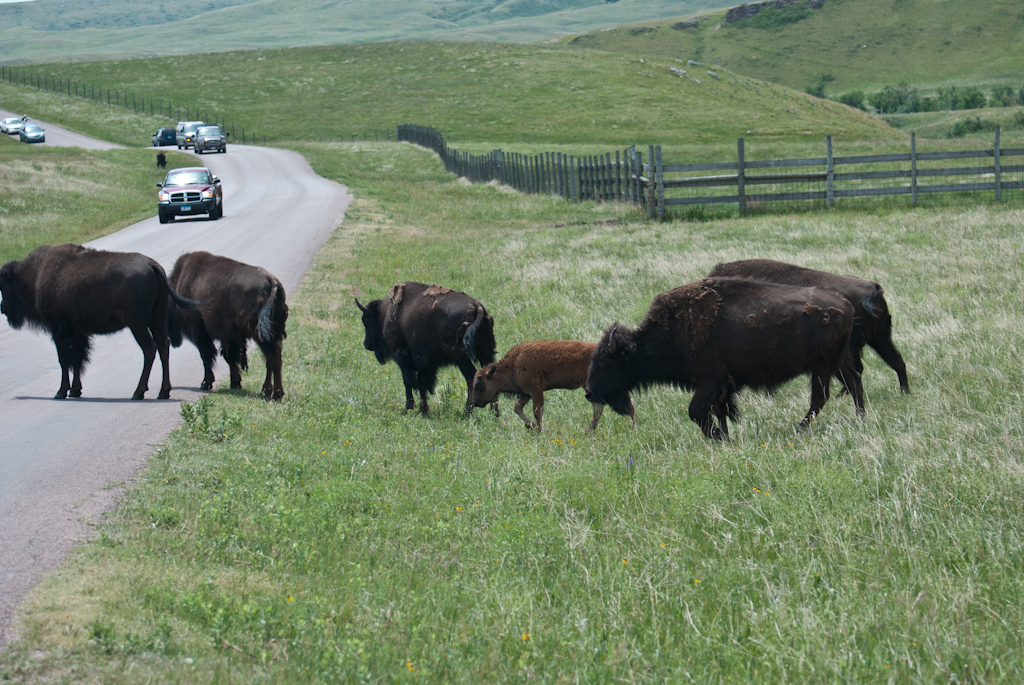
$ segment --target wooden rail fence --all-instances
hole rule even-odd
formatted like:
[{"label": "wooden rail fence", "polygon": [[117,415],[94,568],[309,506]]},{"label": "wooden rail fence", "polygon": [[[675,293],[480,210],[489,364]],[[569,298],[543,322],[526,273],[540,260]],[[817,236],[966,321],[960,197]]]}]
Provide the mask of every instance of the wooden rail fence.
[{"label": "wooden rail fence", "polygon": [[[993,148],[967,151],[917,152],[916,137],[912,132],[909,151],[882,155],[834,156],[831,136],[825,136],[825,156],[817,158],[746,160],[744,138],[737,139],[737,161],[695,164],[664,164],[661,146],[648,146],[646,161],[636,146],[603,155],[575,157],[561,153],[543,153],[531,156],[497,150],[485,155],[473,155],[450,148],[439,132],[429,126],[399,125],[397,139],[428,147],[439,154],[447,170],[473,182],[501,182],[523,192],[556,194],[572,201],[593,200],[625,200],[643,207],[650,218],[663,218],[671,206],[735,204],[741,213],[770,202],[818,201],[832,208],[837,199],[908,195],[912,205],[917,205],[919,194],[935,193],[992,192],[996,201],[1002,201],[1007,191],[1024,190],[1024,148],[1001,149],[999,127],[995,127]],[[949,160],[981,160],[980,164],[944,167],[936,165]],[[725,193],[713,194],[712,188],[725,188]],[[929,183],[934,178],[945,182]]]}]

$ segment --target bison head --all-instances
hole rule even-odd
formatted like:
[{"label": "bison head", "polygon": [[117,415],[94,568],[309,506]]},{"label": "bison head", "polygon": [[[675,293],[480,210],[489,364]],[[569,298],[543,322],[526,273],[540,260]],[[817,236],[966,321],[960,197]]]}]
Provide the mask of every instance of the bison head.
[{"label": "bison head", "polygon": [[619,414],[628,416],[632,415],[632,404],[628,394],[637,384],[633,382],[631,370],[636,349],[632,330],[619,327],[617,323],[606,331],[591,356],[586,389],[586,398],[592,402],[606,404]]},{"label": "bison head", "polygon": [[374,300],[364,307],[356,298],[355,303],[362,313],[362,321],[365,331],[364,348],[375,353],[376,360],[383,366],[392,357],[383,335],[383,329],[380,311],[381,300]]},{"label": "bison head", "polygon": [[20,329],[25,324],[27,316],[20,294],[20,290],[15,271],[17,263],[12,261],[4,265],[0,270],[0,312],[7,317],[9,325],[14,329]]},{"label": "bison head", "polygon": [[477,371],[474,377],[472,386],[474,407],[482,408],[497,400],[499,393],[497,386],[493,381],[496,365],[491,363]]}]

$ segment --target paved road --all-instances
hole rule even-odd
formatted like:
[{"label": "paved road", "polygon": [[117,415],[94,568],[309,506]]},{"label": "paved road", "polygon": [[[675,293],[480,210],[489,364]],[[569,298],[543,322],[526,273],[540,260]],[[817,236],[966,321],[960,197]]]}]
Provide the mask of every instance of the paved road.
[{"label": "paved road", "polygon": [[[94,139],[62,128],[33,119],[37,123],[44,127],[47,140],[43,143],[33,143],[33,145],[68,146],[75,146],[88,149],[110,149],[124,147],[119,145]],[[20,118],[21,114],[0,110],[0,119],[16,116]],[[11,140],[18,140],[18,136],[11,136]]]},{"label": "paved road", "polygon": [[[90,523],[114,506],[121,484],[130,480],[153,450],[180,421],[180,403],[200,397],[198,386],[204,374],[197,350],[189,343],[171,351],[172,399],[155,400],[159,385],[159,360],[154,367],[145,401],[130,401],[141,370],[142,352],[129,332],[93,338],[93,357],[83,377],[83,398],[60,401],[51,399],[61,383],[55,347],[47,336],[25,329],[14,331],[0,316],[0,650],[10,637],[12,611],[34,582],[63,559],[72,545],[90,533]],[[159,261],[169,273],[175,259],[184,251],[202,249],[265,267],[280,278],[289,294],[296,289],[316,250],[341,221],[350,199],[344,187],[316,176],[302,157],[284,150],[229,144],[228,153],[197,156],[197,163],[208,167],[223,180],[225,215],[222,220],[186,219],[162,226],[154,217],[87,244],[98,249],[141,252]],[[49,145],[74,138],[45,123]],[[219,384],[228,375],[222,360],[216,370]],[[255,373],[262,377],[262,357],[255,353]]]}]

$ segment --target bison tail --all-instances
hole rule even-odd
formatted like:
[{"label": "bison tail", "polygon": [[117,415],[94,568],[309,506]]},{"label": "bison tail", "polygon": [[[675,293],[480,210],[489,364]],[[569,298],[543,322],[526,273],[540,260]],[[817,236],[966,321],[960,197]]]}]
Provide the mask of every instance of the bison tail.
[{"label": "bison tail", "polygon": [[167,312],[167,331],[170,344],[176,348],[182,345],[184,336],[188,335],[192,329],[192,319],[197,316],[201,303],[179,295],[173,289],[169,289],[170,303]]},{"label": "bison tail", "polygon": [[462,343],[466,354],[472,361],[486,363],[493,361],[493,349],[489,356],[485,350],[477,350],[478,343],[487,343],[483,340],[478,338],[478,334],[483,332],[481,330],[481,324],[488,319],[485,308],[481,305],[477,305],[477,312],[475,320],[468,327],[464,333]]},{"label": "bison tail", "polygon": [[[270,343],[285,336],[282,322],[275,320],[280,318],[280,309],[286,306],[283,302],[284,296],[280,284],[275,282],[267,299],[259,312],[257,323],[257,340],[263,343]],[[276,330],[280,327],[280,331]]]},{"label": "bison tail", "polygon": [[887,309],[881,287],[878,287],[875,292],[870,295],[865,296],[862,300],[862,304],[864,308],[873,318],[878,319],[883,317]]}]

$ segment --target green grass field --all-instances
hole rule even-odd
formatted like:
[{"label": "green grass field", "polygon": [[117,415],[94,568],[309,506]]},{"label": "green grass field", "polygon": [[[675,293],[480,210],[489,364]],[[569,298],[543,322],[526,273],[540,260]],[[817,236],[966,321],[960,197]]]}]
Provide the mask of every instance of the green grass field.
[{"label": "green grass field", "polygon": [[[20,682],[610,682],[876,682],[1012,682],[1021,669],[1022,455],[1020,328],[1022,293],[1021,207],[989,204],[649,223],[621,204],[570,204],[492,186],[469,186],[443,173],[434,154],[400,144],[297,145],[321,174],[347,184],[358,199],[291,300],[283,404],[258,400],[259,355],[241,393],[222,389],[183,410],[186,425],[159,448],[121,507],[87,544],[31,594],[21,621],[22,640],[3,656],[2,677]],[[610,322],[638,323],[653,294],[700,277],[718,261],[753,256],[773,257],[881,281],[895,317],[895,340],[908,362],[913,394],[900,395],[894,374],[867,350],[868,417],[859,422],[848,398],[834,397],[810,431],[795,430],[808,402],[807,381],[793,381],[772,398],[746,392],[739,400],[744,416],[727,445],[708,443],[686,417],[687,394],[661,388],[636,397],[640,426],[607,411],[595,435],[586,432],[591,410],[579,391],[549,394],[543,435],[527,432],[504,400],[500,419],[481,409],[464,417],[465,384],[454,369],[442,373],[429,417],[404,413],[400,374],[362,349],[362,329],[353,299],[381,298],[396,280],[416,279],[466,290],[486,303],[496,322],[499,352],[528,339],[595,339]]]},{"label": "green grass field", "polygon": [[[457,148],[465,143],[572,145],[598,145],[602,151],[637,144],[709,144],[732,141],[742,134],[770,141],[823,140],[825,133],[856,140],[898,140],[904,137],[870,116],[838,104],[724,72],[717,79],[703,73],[681,78],[668,70],[682,65],[671,59],[653,60],[594,51],[567,52],[560,49],[529,45],[470,43],[395,42],[315,48],[235,52],[165,58],[44,65],[34,68],[39,75],[135,94],[139,100],[176,103],[171,120],[199,111],[208,120],[215,116],[234,124],[236,140],[244,126],[247,136],[307,140],[369,135],[406,123],[434,126]],[[128,144],[147,144],[154,129],[168,120],[156,116],[144,131],[116,124],[125,111],[110,107],[114,119],[106,127],[108,138]],[[33,90],[0,84],[0,94],[7,109],[24,110]],[[100,106],[67,96],[68,108]],[[197,87],[195,74],[208,74]]]},{"label": "green grass field", "polygon": [[673,29],[678,20],[647,21],[560,39],[561,45],[657,58],[673,58],[703,62],[711,69],[722,68],[757,79],[799,89],[818,82],[822,73],[834,76],[826,91],[829,96],[855,89],[873,91],[903,82],[931,89],[949,84],[986,86],[1000,84],[1024,87],[1024,71],[1020,68],[1024,14],[1019,3],[1009,0],[979,3],[936,0],[828,0],[816,11],[801,6],[769,11],[749,19],[724,23],[724,10],[705,13],[697,28]]}]

